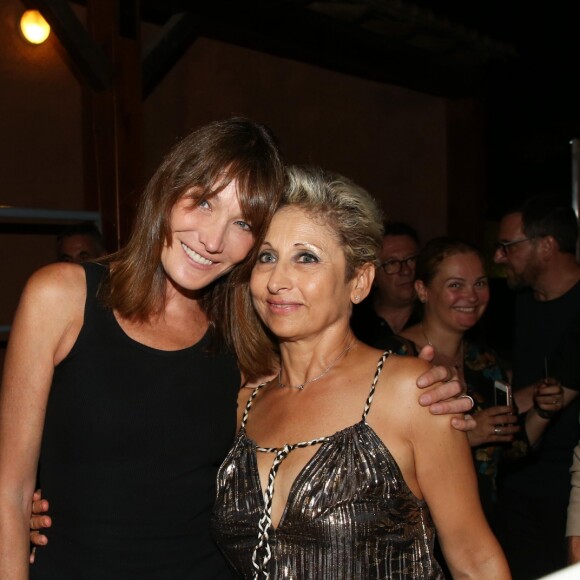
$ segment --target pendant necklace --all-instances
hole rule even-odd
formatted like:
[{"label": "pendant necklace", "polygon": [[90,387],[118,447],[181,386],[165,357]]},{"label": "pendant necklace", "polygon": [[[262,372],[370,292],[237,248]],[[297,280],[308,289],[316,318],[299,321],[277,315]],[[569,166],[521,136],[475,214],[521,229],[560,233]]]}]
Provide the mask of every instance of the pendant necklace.
[{"label": "pendant necklace", "polygon": [[[453,366],[458,370],[462,369],[463,365],[463,341],[462,339],[460,346],[459,352],[457,356],[453,359]],[[437,353],[438,350],[428,337],[426,333],[422,321],[420,324],[422,333],[428,345],[433,347]],[[447,356],[445,353],[440,353],[440,357],[442,355],[450,359],[452,358]]]},{"label": "pendant necklace", "polygon": [[357,340],[355,339],[343,350],[323,372],[317,376],[311,379],[307,380],[301,384],[297,385],[287,385],[281,382],[282,367],[281,366],[278,375],[278,387],[296,388],[302,391],[307,383],[308,384],[317,381],[325,376],[348,351],[356,344]]}]

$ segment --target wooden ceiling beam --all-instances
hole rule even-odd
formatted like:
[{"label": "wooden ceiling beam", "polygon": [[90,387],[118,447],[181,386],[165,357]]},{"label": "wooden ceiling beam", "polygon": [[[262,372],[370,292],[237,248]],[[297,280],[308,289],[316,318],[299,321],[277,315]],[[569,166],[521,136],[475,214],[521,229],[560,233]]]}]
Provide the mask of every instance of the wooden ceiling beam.
[{"label": "wooden ceiling beam", "polygon": [[143,58],[142,72],[143,86],[142,91],[143,99],[146,99],[198,37],[199,33],[198,18],[192,13],[187,12],[173,15],[163,27],[156,39],[146,48]]},{"label": "wooden ceiling beam", "polygon": [[81,78],[89,87],[96,91],[104,90],[110,87],[112,83],[112,71],[107,58],[103,50],[91,37],[66,0],[36,0],[27,3],[42,13],[69,56]]}]

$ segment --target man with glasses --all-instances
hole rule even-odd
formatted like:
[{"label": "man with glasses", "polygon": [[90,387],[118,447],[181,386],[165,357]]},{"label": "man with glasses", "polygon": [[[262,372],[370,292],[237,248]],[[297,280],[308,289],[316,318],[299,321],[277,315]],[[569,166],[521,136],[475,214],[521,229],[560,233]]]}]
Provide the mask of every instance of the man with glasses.
[{"label": "man with glasses", "polygon": [[354,332],[360,340],[377,348],[388,348],[388,337],[419,321],[416,310],[416,296],[414,286],[416,258],[419,250],[419,241],[417,233],[410,225],[400,222],[386,222],[384,230],[383,243],[380,256],[381,262],[376,274],[373,292],[365,301],[354,307],[351,323]]},{"label": "man with glasses", "polygon": [[567,502],[570,491],[570,467],[573,449],[580,436],[578,417],[580,407],[575,384],[568,371],[576,364],[567,353],[575,353],[575,357],[580,356],[580,344],[572,345],[573,327],[580,319],[580,266],[575,257],[578,234],[578,221],[572,209],[558,206],[543,197],[527,200],[518,211],[508,213],[501,221],[494,261],[505,266],[508,286],[518,292],[515,305],[513,357],[513,383],[516,402],[520,411],[534,412],[532,395],[535,385],[545,381],[563,384],[565,408],[553,415],[545,413],[539,415],[550,423],[541,442],[524,461],[510,466],[503,479],[501,494],[504,518],[499,537],[516,580],[538,578],[566,565],[565,523]]}]

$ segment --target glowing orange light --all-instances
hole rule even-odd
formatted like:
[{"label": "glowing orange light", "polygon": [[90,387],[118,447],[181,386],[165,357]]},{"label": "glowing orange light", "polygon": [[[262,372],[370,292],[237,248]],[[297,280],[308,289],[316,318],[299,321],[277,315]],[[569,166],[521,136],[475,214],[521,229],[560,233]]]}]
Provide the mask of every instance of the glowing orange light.
[{"label": "glowing orange light", "polygon": [[28,10],[23,15],[20,21],[20,28],[25,39],[34,44],[41,44],[47,39],[50,33],[50,26],[39,12],[35,10]]}]

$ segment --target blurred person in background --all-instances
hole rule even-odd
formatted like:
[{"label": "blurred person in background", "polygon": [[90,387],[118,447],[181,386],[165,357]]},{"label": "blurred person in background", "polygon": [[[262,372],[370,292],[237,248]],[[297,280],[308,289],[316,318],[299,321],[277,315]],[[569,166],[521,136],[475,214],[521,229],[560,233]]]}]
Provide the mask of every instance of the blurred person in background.
[{"label": "blurred person in background", "polygon": [[566,566],[567,548],[565,534],[567,507],[570,494],[570,468],[574,448],[580,438],[578,382],[573,376],[580,347],[574,327],[580,323],[580,266],[577,261],[578,221],[574,211],[546,197],[535,197],[527,200],[517,209],[504,215],[500,223],[494,261],[504,266],[509,287],[517,293],[515,307],[513,355],[513,381],[515,402],[521,412],[538,412],[533,395],[542,384],[562,385],[564,397],[561,409],[541,412],[545,417],[552,419],[537,447],[521,461],[507,463],[500,480],[501,522],[499,536],[516,580],[530,580]]},{"label": "blurred person in background", "polygon": [[106,251],[102,234],[94,223],[90,221],[69,225],[60,232],[57,237],[57,262],[70,262],[80,264],[86,261],[94,260],[105,255]]},{"label": "blurred person in background", "polygon": [[419,238],[414,228],[404,222],[385,222],[380,258],[371,295],[359,304],[354,306],[350,325],[358,339],[376,348],[385,348],[389,338],[417,321],[416,297],[414,283],[416,258],[419,251]]},{"label": "blurred person in background", "polygon": [[[535,444],[550,421],[541,417],[535,408],[519,421],[516,408],[506,400],[498,405],[496,387],[504,388],[508,379],[495,352],[469,333],[475,328],[486,310],[490,296],[483,255],[477,247],[465,241],[450,237],[439,237],[428,242],[421,251],[417,259],[415,287],[423,312],[420,322],[402,331],[400,340],[395,343],[395,352],[414,355],[426,345],[434,346],[436,363],[455,367],[467,386],[467,392],[475,401],[473,415],[477,426],[468,435],[478,478],[479,491],[485,514],[494,529],[497,519],[497,477],[500,458],[525,456],[529,443]],[[560,386],[541,386],[536,390],[535,401],[538,409],[550,411],[561,408],[562,390]]]}]

